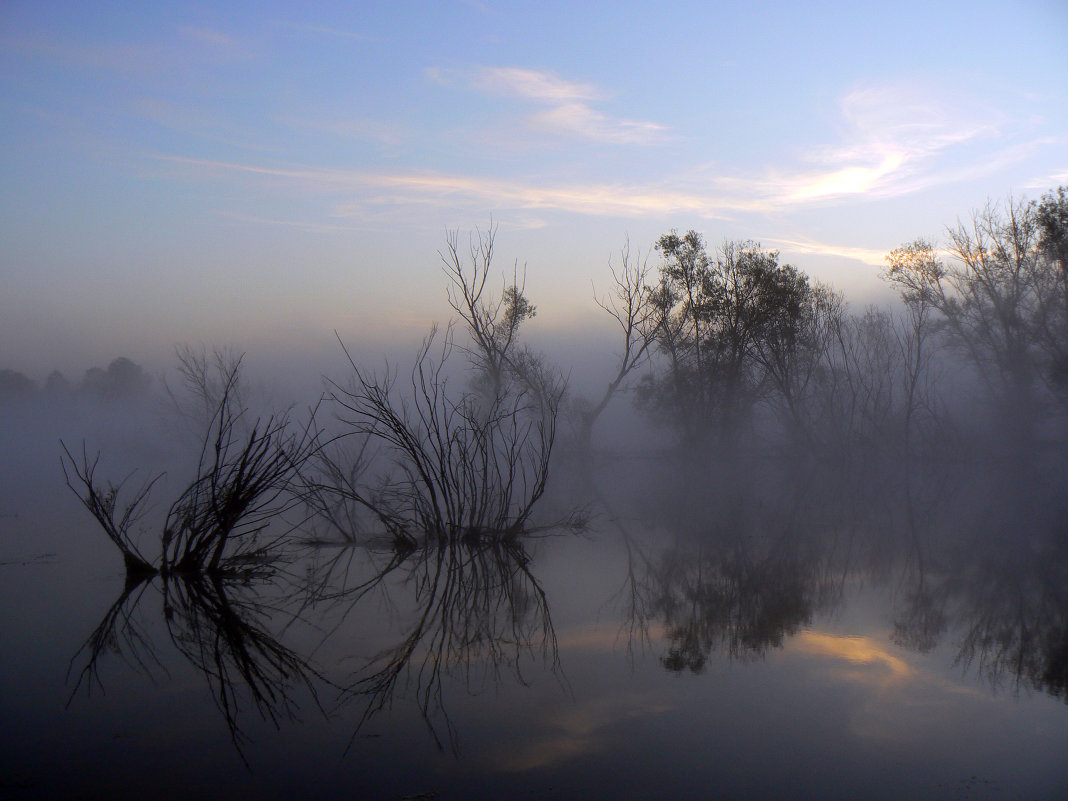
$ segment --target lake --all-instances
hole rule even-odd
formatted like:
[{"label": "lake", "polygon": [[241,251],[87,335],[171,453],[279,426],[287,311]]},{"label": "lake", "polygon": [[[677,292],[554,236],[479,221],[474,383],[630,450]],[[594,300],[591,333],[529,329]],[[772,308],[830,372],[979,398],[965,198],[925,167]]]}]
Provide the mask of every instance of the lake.
[{"label": "lake", "polygon": [[121,555],[63,480],[58,439],[104,451],[99,470],[118,480],[136,466],[140,478],[167,468],[144,526],[150,540],[181,481],[184,452],[154,409],[11,411],[0,445],[0,607],[3,611],[0,794],[4,798],[368,798],[373,799],[574,798],[1053,799],[1068,797],[1068,537],[1058,492],[952,475],[944,492],[925,486],[904,496],[864,481],[810,482],[805,473],[698,481],[666,456],[614,457],[558,467],[528,529],[500,541],[457,541],[402,549],[377,535],[340,543],[315,519],[290,509],[284,551],[241,577],[127,576]]}]

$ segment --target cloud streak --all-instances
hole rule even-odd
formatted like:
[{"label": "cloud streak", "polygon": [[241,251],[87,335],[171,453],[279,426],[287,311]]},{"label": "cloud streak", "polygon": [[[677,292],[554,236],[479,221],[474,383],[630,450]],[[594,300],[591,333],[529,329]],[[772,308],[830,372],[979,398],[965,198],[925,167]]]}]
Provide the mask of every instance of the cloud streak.
[{"label": "cloud streak", "polygon": [[527,114],[524,120],[526,126],[534,131],[607,144],[632,145],[649,145],[660,141],[668,130],[665,126],[651,122],[613,117],[594,107],[593,102],[605,100],[605,95],[593,84],[568,80],[549,72],[516,67],[481,67],[471,72],[454,72],[431,68],[425,73],[432,80],[447,86],[460,81],[470,90],[544,108]]},{"label": "cloud streak", "polygon": [[682,192],[665,187],[611,183],[537,184],[520,181],[426,172],[402,174],[378,173],[299,166],[278,166],[218,161],[159,154],[155,159],[207,173],[239,173],[263,178],[290,181],[331,194],[357,194],[359,198],[334,207],[335,216],[349,216],[363,213],[368,205],[424,203],[454,207],[461,202],[497,208],[555,210],[595,216],[623,216],[694,214],[708,218],[723,218],[733,211],[760,207],[742,200],[708,194]]}]

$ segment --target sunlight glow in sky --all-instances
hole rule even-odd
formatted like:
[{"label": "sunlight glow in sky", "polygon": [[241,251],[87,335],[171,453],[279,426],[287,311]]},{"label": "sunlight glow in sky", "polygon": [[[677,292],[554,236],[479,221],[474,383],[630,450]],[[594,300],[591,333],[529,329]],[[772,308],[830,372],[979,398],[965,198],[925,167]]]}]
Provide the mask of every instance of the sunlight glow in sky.
[{"label": "sunlight glow in sky", "polygon": [[93,4],[13,1],[0,5],[0,278],[0,364],[39,378],[55,366],[72,370],[125,354],[141,362],[165,357],[175,342],[225,343],[282,350],[332,347],[334,328],[368,344],[418,336],[448,314],[438,256],[446,230],[498,225],[499,267],[525,264],[541,330],[563,330],[597,317],[591,282],[605,288],[608,262],[627,238],[644,252],[666,230],[697,228],[712,246],[725,239],[756,239],[812,274],[841,288],[856,307],[880,296],[879,271],[887,251],[918,236],[933,237],[970,210],[1011,193],[1033,197],[1068,180],[1068,7],[1058,0],[889,4],[871,11],[852,3],[674,4],[670,5],[473,2],[362,4],[205,3]]}]

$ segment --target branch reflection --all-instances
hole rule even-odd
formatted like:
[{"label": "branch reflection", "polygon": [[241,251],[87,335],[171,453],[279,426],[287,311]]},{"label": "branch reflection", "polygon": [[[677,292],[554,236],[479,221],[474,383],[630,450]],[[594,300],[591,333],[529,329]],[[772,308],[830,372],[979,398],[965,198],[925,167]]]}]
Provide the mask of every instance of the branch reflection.
[{"label": "branch reflection", "polygon": [[[399,638],[392,634],[389,645],[370,656],[344,685],[343,701],[359,702],[363,708],[353,739],[375,715],[391,706],[396,695],[413,698],[438,748],[459,752],[459,736],[447,710],[448,685],[459,681],[470,694],[496,682],[505,674],[524,685],[526,666],[547,665],[551,673],[561,678],[557,641],[544,588],[531,570],[531,553],[517,537],[487,541],[455,540],[417,549],[366,550],[367,560],[353,560],[353,548],[346,548],[320,569],[331,575],[349,574],[348,586],[337,593],[320,595],[319,602],[338,605],[344,618],[358,607],[379,603],[387,608],[391,617],[405,620]],[[366,579],[353,581],[351,573],[384,556],[384,562]]]},{"label": "branch reflection", "polygon": [[[195,572],[130,581],[71,661],[68,675],[77,675],[70,701],[82,690],[104,689],[101,667],[108,655],[118,656],[136,670],[152,678],[161,673],[168,675],[168,657],[161,652],[160,642],[169,642],[175,651],[206,678],[215,705],[223,715],[233,743],[244,760],[241,721],[246,710],[253,707],[263,719],[278,727],[284,719],[295,719],[299,710],[298,696],[305,690],[320,711],[319,688],[326,680],[302,655],[283,644],[272,630],[272,618],[283,609],[266,598],[263,585]],[[146,608],[146,596],[156,592],[163,608],[161,617]]]}]

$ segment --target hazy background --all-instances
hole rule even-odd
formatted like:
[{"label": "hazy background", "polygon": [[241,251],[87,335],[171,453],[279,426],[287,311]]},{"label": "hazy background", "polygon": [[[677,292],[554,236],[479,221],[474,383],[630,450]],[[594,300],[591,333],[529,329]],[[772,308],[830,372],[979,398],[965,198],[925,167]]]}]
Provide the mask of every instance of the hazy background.
[{"label": "hazy background", "polygon": [[248,352],[251,373],[261,365],[310,380],[338,363],[335,329],[360,353],[375,354],[415,341],[448,313],[437,252],[447,230],[499,224],[497,267],[528,264],[527,294],[540,312],[524,333],[569,368],[578,338],[605,354],[588,332],[608,325],[592,301],[591,282],[607,290],[607,263],[627,238],[644,252],[665,230],[696,228],[712,243],[752,237],[846,294],[854,308],[888,297],[878,278],[886,251],[918,236],[939,237],[942,227],[993,197],[1039,194],[1068,180],[1068,6],[1049,2],[898,3],[872,12],[844,2],[802,8],[791,3],[681,4],[664,11],[636,5],[478,2],[362,4],[200,3],[106,4],[5,2],[0,8],[0,364],[40,382],[56,367],[73,380],[121,354],[153,371],[168,365],[177,342],[230,344]]}]

